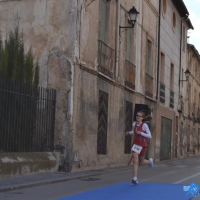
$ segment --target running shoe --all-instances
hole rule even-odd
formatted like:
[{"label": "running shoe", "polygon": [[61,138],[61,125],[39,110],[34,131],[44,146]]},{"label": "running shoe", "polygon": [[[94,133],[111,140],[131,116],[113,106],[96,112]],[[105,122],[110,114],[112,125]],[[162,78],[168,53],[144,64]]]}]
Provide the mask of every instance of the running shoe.
[{"label": "running shoe", "polygon": [[135,186],[136,185],[138,184],[138,180],[135,176],[132,180],[132,182]]},{"label": "running shoe", "polygon": [[152,168],[154,164],[153,163],[153,159],[151,157],[149,160],[150,164],[149,162],[149,167]]}]

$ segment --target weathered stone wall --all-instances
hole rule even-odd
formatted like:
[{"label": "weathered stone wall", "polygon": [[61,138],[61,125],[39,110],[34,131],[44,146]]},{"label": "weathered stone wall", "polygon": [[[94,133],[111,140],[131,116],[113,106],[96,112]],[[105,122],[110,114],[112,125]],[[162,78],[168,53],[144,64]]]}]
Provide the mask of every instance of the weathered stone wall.
[{"label": "weathered stone wall", "polygon": [[37,153],[0,153],[0,177],[10,177],[14,176],[31,174],[35,173],[54,172],[58,171],[59,159],[59,154],[55,153],[45,152],[39,152]]},{"label": "weathered stone wall", "polygon": [[[200,104],[200,96],[199,89],[200,89],[199,85],[200,85],[199,81],[200,73],[199,66],[200,62],[199,55],[194,46],[189,44],[186,46],[187,50],[187,62],[185,70],[189,68],[190,74],[189,79],[187,82],[183,82],[183,88],[182,86],[183,96],[183,108],[182,112],[180,116],[179,131],[179,139],[178,143],[179,149],[178,154],[179,152],[179,157],[189,156],[194,155],[198,153],[200,153],[200,129],[199,118],[200,114],[199,110]],[[186,80],[185,76],[181,80]]]},{"label": "weathered stone wall", "polygon": [[[76,65],[74,73],[74,91],[73,132],[73,159],[73,171],[85,169],[89,169],[100,168],[108,166],[114,166],[127,165],[131,157],[131,154],[124,154],[125,136],[125,130],[126,108],[125,101],[133,102],[133,113],[134,115],[135,104],[145,104],[154,109],[154,117],[156,117],[156,105],[154,100],[145,98],[144,93],[145,88],[144,79],[146,59],[145,55],[146,49],[146,37],[144,42],[139,35],[137,39],[138,34],[137,31],[143,26],[143,32],[150,35],[154,43],[152,67],[153,65],[153,73],[155,72],[156,58],[157,26],[158,12],[148,0],[144,4],[139,1],[128,1],[121,1],[120,10],[120,26],[125,26],[127,21],[126,14],[134,5],[139,12],[144,9],[146,13],[144,20],[141,20],[135,24],[133,39],[133,59],[136,66],[136,91],[125,89],[124,85],[125,75],[125,68],[124,64],[125,60],[126,42],[126,30],[121,29],[119,34],[119,61],[118,78],[111,80],[103,76],[98,71],[98,55],[99,57],[98,46],[100,17],[100,1],[94,1],[87,7],[82,8],[81,12],[80,49],[80,60],[81,64]],[[107,151],[106,155],[97,155],[97,148],[98,121],[99,97],[99,89],[108,93],[108,116],[107,139]],[[110,1],[110,24],[108,46],[114,50],[114,55],[116,52],[116,25],[117,1]],[[148,155],[154,158],[155,134],[155,122],[154,118],[150,124],[153,138],[150,143]],[[140,52],[136,47],[142,42],[143,45]],[[143,19],[143,13],[137,17]],[[139,59],[136,54],[142,54]],[[115,62],[112,66],[115,67]]]},{"label": "weathered stone wall", "polygon": [[[75,78],[75,84],[77,88],[74,97],[75,100],[74,105],[74,124],[73,128],[74,132],[73,139],[73,148],[74,152],[78,152],[78,161],[73,163],[73,171],[99,168],[113,166],[118,166],[127,165],[131,157],[131,154],[124,154],[125,142],[125,130],[126,108],[125,101],[133,102],[133,114],[134,112],[135,104],[145,104],[154,110],[156,110],[156,103],[147,99],[142,96],[134,94],[132,91],[125,90],[124,88],[117,85],[104,78],[93,71],[88,72],[87,68],[81,68],[77,65],[75,73],[78,78]],[[98,116],[99,100],[99,89],[107,93],[108,93],[108,116],[107,139],[107,151],[106,155],[97,155]],[[149,151],[149,156],[154,157],[155,123],[154,118],[150,124],[153,138],[150,142]],[[153,117],[156,117],[155,112]]]},{"label": "weathered stone wall", "polygon": [[40,85],[44,87],[54,88],[57,89],[56,115],[55,136],[55,145],[60,145],[64,147],[61,165],[63,170],[70,171],[70,157],[72,149],[72,126],[71,128],[72,120],[73,98],[73,89],[72,85],[73,77],[73,64],[75,57],[76,51],[77,28],[76,23],[78,14],[78,4],[82,1],[66,0],[44,0],[4,1],[0,0],[0,31],[4,40],[8,32],[12,30],[17,16],[19,23],[20,31],[23,31],[23,35],[25,46],[25,51],[32,47],[35,58],[39,60],[40,70]]}]

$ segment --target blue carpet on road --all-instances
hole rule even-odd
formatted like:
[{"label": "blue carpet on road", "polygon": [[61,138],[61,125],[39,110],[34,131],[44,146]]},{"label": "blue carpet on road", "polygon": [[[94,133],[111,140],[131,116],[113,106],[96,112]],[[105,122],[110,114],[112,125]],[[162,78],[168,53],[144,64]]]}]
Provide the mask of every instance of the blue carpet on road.
[{"label": "blue carpet on road", "polygon": [[[192,199],[192,195],[190,193],[187,197],[186,194],[187,192],[183,191],[183,185],[177,184],[171,184],[149,183],[140,183],[136,186],[130,183],[120,183],[118,184],[117,184],[101,188],[90,191],[75,195],[67,197],[60,199],[61,200],[187,200]],[[194,200],[196,199],[195,197]]]}]

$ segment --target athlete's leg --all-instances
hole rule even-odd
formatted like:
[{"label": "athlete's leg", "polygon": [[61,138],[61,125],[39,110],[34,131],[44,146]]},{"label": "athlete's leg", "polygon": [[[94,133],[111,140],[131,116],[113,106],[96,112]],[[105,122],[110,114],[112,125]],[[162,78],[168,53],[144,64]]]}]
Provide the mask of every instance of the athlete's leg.
[{"label": "athlete's leg", "polygon": [[147,153],[147,148],[143,148],[141,152],[140,151],[139,160],[142,165],[145,164],[150,164],[149,160],[145,159],[145,157]]},{"label": "athlete's leg", "polygon": [[132,153],[133,157],[133,161],[134,173],[133,172],[135,178],[136,176],[137,178],[138,168],[138,154],[135,152]]},{"label": "athlete's leg", "polygon": [[139,156],[140,162],[142,164],[150,164],[149,160],[145,159],[145,156]]}]

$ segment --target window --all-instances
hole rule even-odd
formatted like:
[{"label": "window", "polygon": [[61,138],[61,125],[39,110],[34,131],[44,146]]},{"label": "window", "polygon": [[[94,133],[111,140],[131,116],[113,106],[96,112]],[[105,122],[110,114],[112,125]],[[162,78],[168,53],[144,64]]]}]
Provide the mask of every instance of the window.
[{"label": "window", "polygon": [[133,63],[133,29],[127,29],[127,38],[126,43],[127,41],[126,50],[126,60],[132,63]]},{"label": "window", "polygon": [[161,51],[161,66],[160,79],[161,82],[164,83],[165,69],[165,56]]},{"label": "window", "polygon": [[188,112],[190,118],[191,112],[191,86],[189,83],[188,88]]},{"label": "window", "polygon": [[109,27],[109,21],[110,9],[110,5],[109,1],[104,0],[100,0],[100,15],[101,13],[100,20],[100,40],[104,42],[105,43],[109,42],[108,41]]},{"label": "window", "polygon": [[172,17],[172,28],[173,32],[175,32],[176,24],[176,14],[177,13],[173,12]]},{"label": "window", "polygon": [[98,119],[98,127],[97,144],[97,154],[101,154],[105,155],[107,151],[107,133],[108,115],[108,94],[100,90],[99,93],[99,102]]},{"label": "window", "polygon": [[178,133],[178,116],[176,116],[176,133]]},{"label": "window", "polygon": [[152,59],[152,43],[149,39],[147,42],[147,51],[146,66],[146,73],[150,75],[151,75],[151,71]]},{"label": "window", "polygon": [[174,108],[174,65],[175,64],[171,63],[170,76],[170,105],[168,105],[172,108]]},{"label": "window", "polygon": [[108,77],[112,79],[113,79],[114,69],[113,65],[114,57],[114,51],[109,45],[109,31],[110,25],[109,27],[110,11],[110,1],[106,0],[100,0],[100,28],[99,42],[98,61],[98,71]]},{"label": "window", "polygon": [[[127,101],[126,102],[126,112],[125,127],[125,132],[128,131],[132,130],[133,113],[133,104],[131,102]],[[131,152],[131,135],[127,135],[129,136],[125,136],[125,142],[124,153],[126,154],[130,154]]]},{"label": "window", "polygon": [[173,91],[174,89],[174,64],[171,63],[170,76],[170,90]]},{"label": "window", "polygon": [[183,30],[182,39],[182,47],[183,51],[185,51],[186,39],[186,30],[185,26],[183,26]]},{"label": "window", "polygon": [[161,71],[160,72],[160,101],[161,103],[165,103],[165,86],[164,82],[165,74],[165,56],[161,51],[160,67]]},{"label": "window", "polygon": [[164,18],[166,18],[167,8],[167,0],[163,0],[162,3],[162,13]]}]

